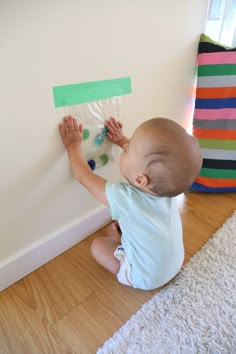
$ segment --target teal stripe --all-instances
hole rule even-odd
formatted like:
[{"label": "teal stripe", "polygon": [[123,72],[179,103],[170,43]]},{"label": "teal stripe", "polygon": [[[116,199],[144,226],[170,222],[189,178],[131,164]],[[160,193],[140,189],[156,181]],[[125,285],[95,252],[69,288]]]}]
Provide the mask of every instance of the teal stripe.
[{"label": "teal stripe", "polygon": [[199,138],[201,139],[197,139],[199,143],[202,148],[214,149],[227,150],[236,150],[236,140],[230,140],[212,139],[203,139]]},{"label": "teal stripe", "polygon": [[228,75],[225,75],[221,76],[209,76],[203,77],[205,76],[199,77],[198,76],[197,83],[197,87],[202,88],[207,87],[205,88],[218,87],[236,87],[236,75],[226,76]]},{"label": "teal stripe", "polygon": [[198,68],[198,76],[214,76],[231,75],[235,75],[236,73],[236,64],[210,64],[208,65],[200,65]]},{"label": "teal stripe", "polygon": [[202,168],[199,175],[202,176],[216,178],[227,178],[231,179],[236,178],[236,170],[230,170],[218,169]]},{"label": "teal stripe", "polygon": [[126,77],[122,78],[107,80],[97,81],[75,84],[66,85],[58,86],[53,87],[54,103],[56,107],[60,107],[73,105],[78,104],[110,98],[115,96],[119,96],[131,93],[131,77]]}]

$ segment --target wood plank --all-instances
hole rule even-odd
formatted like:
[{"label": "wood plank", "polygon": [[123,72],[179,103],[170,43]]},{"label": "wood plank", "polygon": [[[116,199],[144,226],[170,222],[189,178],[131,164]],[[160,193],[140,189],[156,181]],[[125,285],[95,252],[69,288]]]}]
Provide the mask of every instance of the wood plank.
[{"label": "wood plank", "polygon": [[5,354],[28,354],[35,353],[33,354],[52,353],[70,353],[70,348],[68,348],[53,327],[49,323],[47,319],[39,312],[35,306],[36,304],[32,302],[27,303],[19,297],[15,293],[11,287],[0,294],[0,353]]},{"label": "wood plank", "polygon": [[51,324],[55,323],[59,319],[69,312],[93,292],[94,288],[84,283],[80,276],[81,272],[77,272],[72,273],[70,267],[70,263],[65,259],[60,257],[60,256],[40,268],[12,286],[11,289],[17,299],[18,298],[27,306],[37,308],[43,316],[45,316]]},{"label": "wood plank", "polygon": [[93,353],[108,337],[116,331],[130,318],[131,314],[136,312],[142,304],[152,297],[157,292],[155,291],[146,292],[141,290],[136,290],[130,287],[124,286],[114,281],[111,287],[101,288],[96,291],[78,306],[69,314],[53,326],[63,339],[65,343],[75,351],[80,353],[87,354]]}]

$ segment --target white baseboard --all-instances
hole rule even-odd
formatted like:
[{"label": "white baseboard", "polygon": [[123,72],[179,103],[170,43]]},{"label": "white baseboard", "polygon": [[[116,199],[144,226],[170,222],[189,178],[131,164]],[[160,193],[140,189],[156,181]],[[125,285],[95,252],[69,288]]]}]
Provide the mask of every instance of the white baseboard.
[{"label": "white baseboard", "polygon": [[104,226],[112,220],[109,212],[109,208],[101,206],[91,212],[80,218],[71,224],[64,227],[56,232],[33,244],[29,247],[0,263],[0,291],[3,290],[40,267],[67,250]]}]

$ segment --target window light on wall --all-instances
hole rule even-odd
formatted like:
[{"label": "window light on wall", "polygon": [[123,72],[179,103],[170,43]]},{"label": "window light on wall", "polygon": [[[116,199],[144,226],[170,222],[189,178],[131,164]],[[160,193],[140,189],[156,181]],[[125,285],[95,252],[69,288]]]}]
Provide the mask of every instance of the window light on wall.
[{"label": "window light on wall", "polygon": [[209,0],[208,5],[205,26],[205,34],[214,40],[224,45],[229,46],[236,46],[236,0]]}]

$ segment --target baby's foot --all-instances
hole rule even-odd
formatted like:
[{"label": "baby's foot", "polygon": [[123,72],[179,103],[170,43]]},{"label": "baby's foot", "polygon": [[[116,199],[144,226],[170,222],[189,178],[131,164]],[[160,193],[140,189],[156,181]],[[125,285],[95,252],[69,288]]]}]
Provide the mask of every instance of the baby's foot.
[{"label": "baby's foot", "polygon": [[120,242],[121,236],[121,234],[118,222],[114,221],[116,222],[113,222],[109,225],[107,226],[105,230],[105,234],[106,236],[111,238],[116,241]]}]

